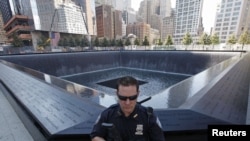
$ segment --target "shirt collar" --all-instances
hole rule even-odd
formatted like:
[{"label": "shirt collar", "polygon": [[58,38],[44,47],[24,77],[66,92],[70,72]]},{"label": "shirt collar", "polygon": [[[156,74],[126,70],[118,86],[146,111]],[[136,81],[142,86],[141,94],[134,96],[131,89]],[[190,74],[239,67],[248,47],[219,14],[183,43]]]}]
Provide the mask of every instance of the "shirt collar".
[{"label": "shirt collar", "polygon": [[[137,119],[139,115],[138,114],[138,106],[137,103],[133,112],[132,112],[128,118],[130,118]],[[117,117],[123,117],[121,116],[125,117],[124,114],[121,109],[119,105],[119,108],[117,108],[117,113],[116,111],[117,115],[116,113]]]}]

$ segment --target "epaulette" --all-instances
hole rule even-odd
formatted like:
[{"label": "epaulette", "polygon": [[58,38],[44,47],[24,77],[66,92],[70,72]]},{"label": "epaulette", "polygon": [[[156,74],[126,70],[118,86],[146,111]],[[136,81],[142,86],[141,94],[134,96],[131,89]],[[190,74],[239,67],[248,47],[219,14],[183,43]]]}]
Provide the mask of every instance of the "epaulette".
[{"label": "epaulette", "polygon": [[148,116],[151,116],[153,113],[153,108],[151,107],[147,107],[147,112]]}]

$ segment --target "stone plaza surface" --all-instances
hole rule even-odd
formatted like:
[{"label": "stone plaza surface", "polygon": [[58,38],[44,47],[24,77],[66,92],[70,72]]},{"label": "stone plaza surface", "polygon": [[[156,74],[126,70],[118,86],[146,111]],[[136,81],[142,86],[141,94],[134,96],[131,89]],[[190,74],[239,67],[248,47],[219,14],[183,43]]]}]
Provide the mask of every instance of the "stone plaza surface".
[{"label": "stone plaza surface", "polygon": [[[146,106],[152,106],[159,116],[165,131],[176,131],[199,130],[204,130],[208,124],[212,124],[216,123],[223,124],[244,124],[249,123],[248,101],[249,89],[249,54],[243,54],[242,56],[234,55],[223,61],[211,66],[181,82],[174,85],[160,92],[156,95],[150,94],[152,99],[142,104]],[[67,135],[75,135],[88,133],[96,117],[105,107],[110,106],[106,103],[115,103],[115,97],[103,93],[92,88],[81,86],[78,84],[65,82],[59,78],[17,65],[3,61],[0,64],[1,72],[0,77],[4,87],[8,88],[16,99],[20,103],[35,122],[40,126],[50,140],[51,139]],[[126,64],[132,66],[139,63],[134,61],[128,62],[121,60],[122,64]],[[158,68],[162,69],[167,67],[156,67],[149,64],[150,69]],[[62,69],[70,75],[71,71],[64,68]],[[178,66],[174,66],[175,70],[181,71]],[[188,72],[195,72],[188,67]],[[146,64],[139,66],[145,69]],[[202,62],[209,64],[214,62]],[[150,61],[145,63],[153,64]],[[61,73],[64,71],[56,71]],[[211,60],[215,58],[210,57]],[[112,64],[116,66],[118,64]]]}]

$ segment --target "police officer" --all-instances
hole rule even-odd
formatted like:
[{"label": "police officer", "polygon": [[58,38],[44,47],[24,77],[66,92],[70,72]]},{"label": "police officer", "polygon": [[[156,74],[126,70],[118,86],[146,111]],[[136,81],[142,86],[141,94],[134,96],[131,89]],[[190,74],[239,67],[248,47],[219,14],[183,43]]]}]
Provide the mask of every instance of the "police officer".
[{"label": "police officer", "polygon": [[[155,114],[152,109],[153,108],[148,108],[141,105],[137,103],[137,98],[139,95],[139,86],[138,81],[134,78],[130,76],[126,76],[119,79],[117,85],[116,90],[117,88],[116,94],[118,98],[118,104],[113,105],[103,111],[98,118],[96,122],[90,135],[92,141],[101,141],[110,140],[110,134],[111,130],[109,130],[103,126],[104,123],[113,125],[116,128],[115,131],[118,131],[119,137],[121,137],[123,141],[165,141],[164,135],[161,126],[160,122]],[[117,134],[116,132],[112,134]]]}]

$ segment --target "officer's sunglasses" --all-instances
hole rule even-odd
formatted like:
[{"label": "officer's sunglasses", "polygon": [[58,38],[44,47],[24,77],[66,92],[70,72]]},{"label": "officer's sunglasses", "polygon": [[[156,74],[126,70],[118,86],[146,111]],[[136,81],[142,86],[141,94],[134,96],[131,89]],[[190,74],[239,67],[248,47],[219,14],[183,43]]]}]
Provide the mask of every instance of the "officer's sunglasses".
[{"label": "officer's sunglasses", "polygon": [[119,99],[119,100],[126,101],[127,99],[131,100],[135,100],[138,96],[138,94],[131,96],[122,96],[118,94],[117,95]]}]

